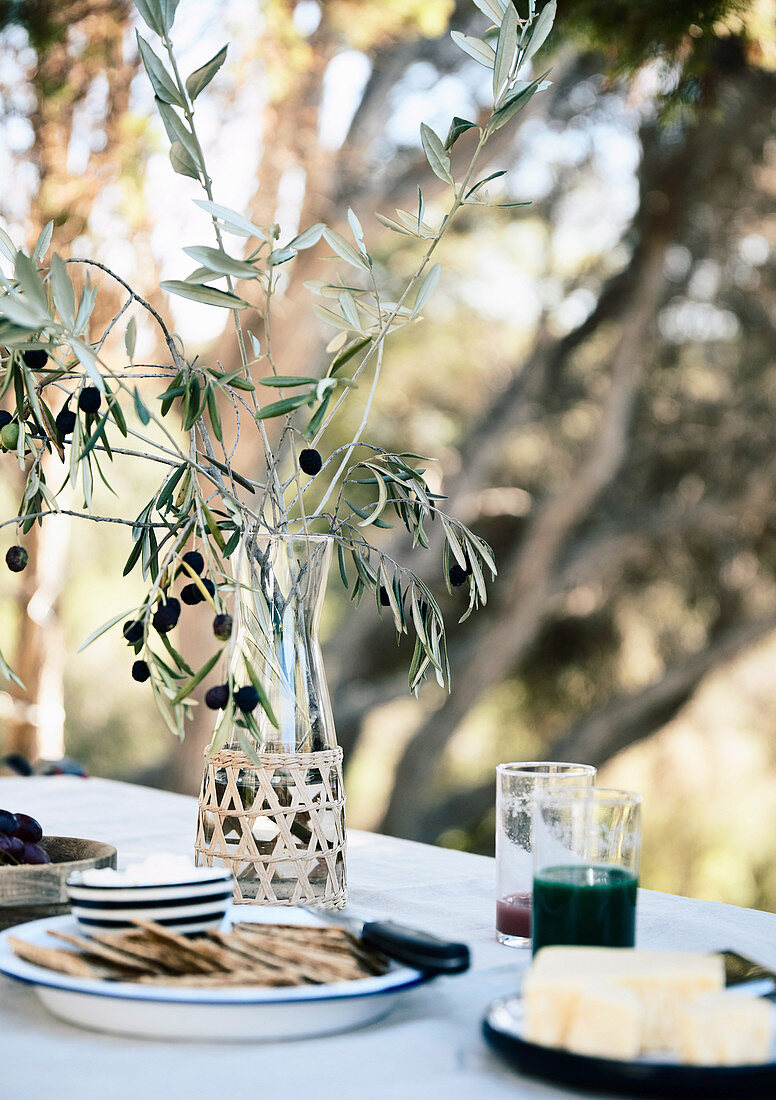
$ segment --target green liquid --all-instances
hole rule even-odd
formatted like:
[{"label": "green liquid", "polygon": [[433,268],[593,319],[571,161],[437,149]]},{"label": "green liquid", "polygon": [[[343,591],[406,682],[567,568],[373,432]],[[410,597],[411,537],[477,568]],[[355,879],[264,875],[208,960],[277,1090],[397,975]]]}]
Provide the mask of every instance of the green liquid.
[{"label": "green liquid", "polygon": [[616,947],[633,947],[635,940],[635,924],[637,889],[637,878],[627,870],[618,867],[602,865],[573,865],[546,868],[533,881],[533,953],[548,945],[582,945]]}]

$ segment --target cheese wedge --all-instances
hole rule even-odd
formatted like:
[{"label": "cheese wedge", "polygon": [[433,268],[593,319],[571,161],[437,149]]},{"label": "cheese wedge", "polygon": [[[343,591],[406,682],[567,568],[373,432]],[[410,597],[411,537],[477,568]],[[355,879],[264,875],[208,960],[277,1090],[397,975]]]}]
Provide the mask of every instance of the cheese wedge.
[{"label": "cheese wedge", "polygon": [[770,1060],[774,1033],[774,1007],[766,1000],[735,994],[704,994],[678,1006],[676,1013],[676,1046],[681,1060],[686,1063],[700,1065],[739,1065],[756,1064]]},{"label": "cheese wedge", "polygon": [[[689,953],[610,948],[558,947],[543,948],[535,958],[524,987],[526,1019],[530,1020],[535,1011],[531,1003],[543,986],[551,986],[554,991],[559,1019],[554,1040],[546,1045],[567,1046],[567,1034],[572,1014],[569,1004],[576,1003],[580,988],[604,985],[632,995],[638,1000],[641,1023],[640,1050],[649,1052],[672,1048],[675,1036],[677,1005],[689,997],[708,992],[721,991],[724,987],[724,963],[721,956]],[[547,997],[553,995],[546,992],[542,995],[544,1015],[550,1010],[546,1006]]]}]

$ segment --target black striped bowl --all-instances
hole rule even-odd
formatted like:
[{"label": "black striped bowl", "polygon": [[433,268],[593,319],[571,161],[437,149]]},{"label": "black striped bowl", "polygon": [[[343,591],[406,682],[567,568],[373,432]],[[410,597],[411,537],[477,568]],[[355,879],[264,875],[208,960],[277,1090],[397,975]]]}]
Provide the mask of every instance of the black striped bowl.
[{"label": "black striped bowl", "polygon": [[153,921],[180,934],[195,934],[217,928],[222,922],[231,901],[233,890],[233,876],[230,870],[214,869],[207,875],[193,875],[191,880],[165,884],[139,885],[86,885],[78,874],[67,880],[67,892],[72,908],[72,914],[86,933],[119,931],[131,928],[135,920]]}]

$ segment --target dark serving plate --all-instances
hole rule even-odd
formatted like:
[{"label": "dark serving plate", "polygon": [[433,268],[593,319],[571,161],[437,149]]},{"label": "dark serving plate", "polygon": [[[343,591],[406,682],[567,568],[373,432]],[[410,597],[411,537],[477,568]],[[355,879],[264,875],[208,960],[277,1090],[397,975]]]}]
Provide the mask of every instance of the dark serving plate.
[{"label": "dark serving plate", "polygon": [[488,1009],[483,1024],[484,1035],[488,1042],[523,1074],[586,1093],[653,1098],[657,1100],[772,1100],[776,1097],[776,1062],[750,1066],[722,1067],[704,1067],[644,1060],[629,1062],[585,1056],[529,1042],[522,1038],[522,1011],[519,996],[495,1000]]}]

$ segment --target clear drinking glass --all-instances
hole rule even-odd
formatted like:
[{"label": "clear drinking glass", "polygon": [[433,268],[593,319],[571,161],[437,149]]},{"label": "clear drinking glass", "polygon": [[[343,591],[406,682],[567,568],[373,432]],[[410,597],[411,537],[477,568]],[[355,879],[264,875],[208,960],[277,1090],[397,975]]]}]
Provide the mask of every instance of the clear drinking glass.
[{"label": "clear drinking glass", "polygon": [[498,940],[506,945],[520,947],[528,946],[531,941],[531,900],[533,875],[532,832],[533,797],[539,792],[563,785],[593,786],[597,769],[590,765],[570,763],[529,761],[499,764],[497,768],[496,845],[497,895],[496,908],[496,928]]},{"label": "clear drinking glass", "polygon": [[641,838],[640,810],[642,795],[626,791],[585,786],[568,787],[541,792],[534,802],[533,951],[554,944],[634,947],[636,906]]}]

